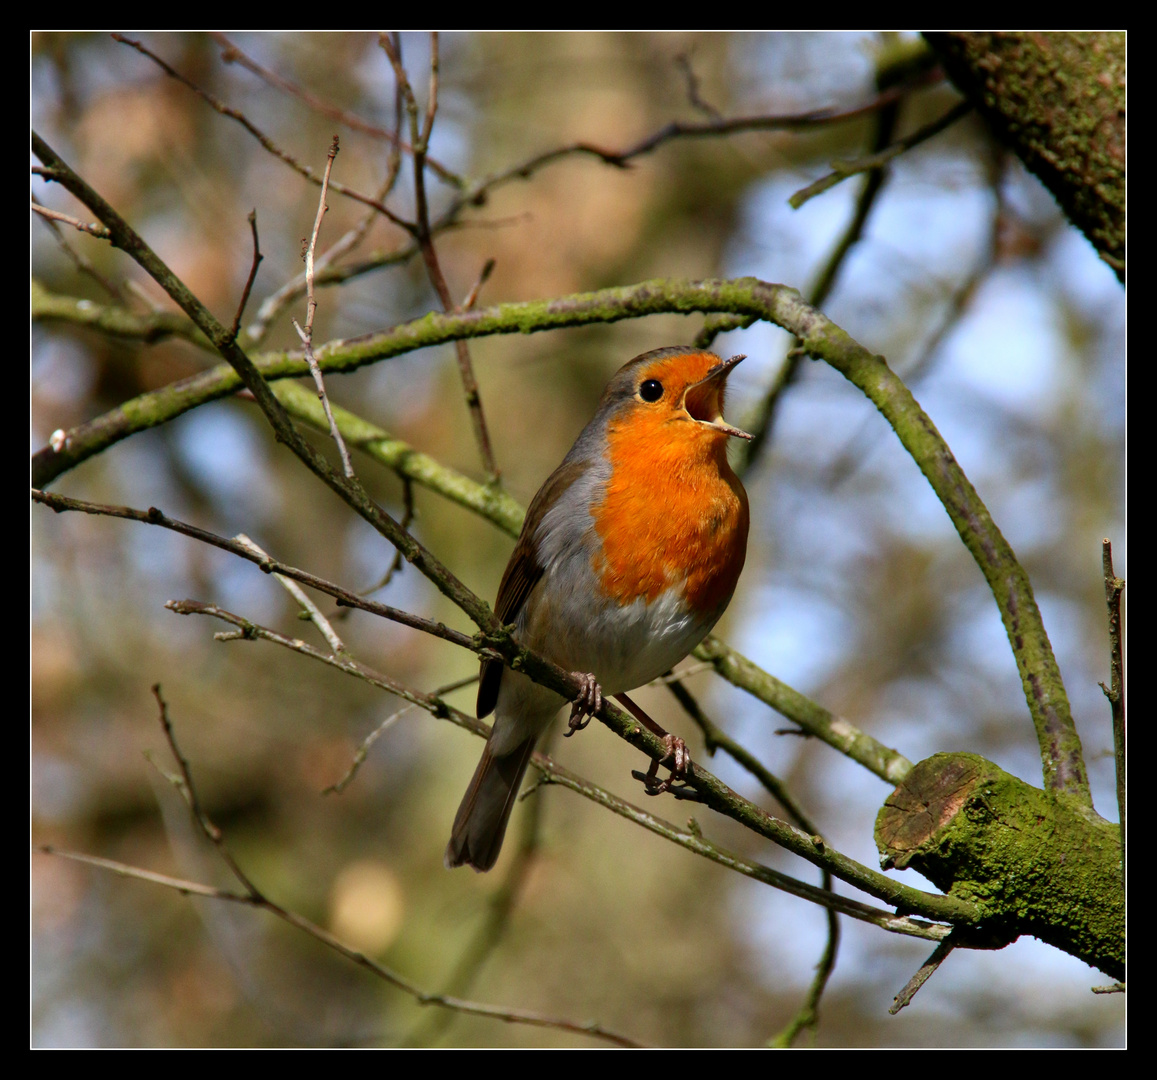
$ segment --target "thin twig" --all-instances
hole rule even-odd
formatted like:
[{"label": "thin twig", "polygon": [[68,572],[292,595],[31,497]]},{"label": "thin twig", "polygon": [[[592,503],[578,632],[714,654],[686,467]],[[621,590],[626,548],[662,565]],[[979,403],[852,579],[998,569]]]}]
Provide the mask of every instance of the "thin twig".
[{"label": "thin twig", "polygon": [[[289,166],[308,181],[320,186],[322,181],[309,166],[303,165],[266,135],[241,111],[228,106],[177,71],[142,44],[115,32],[112,39],[130,46],[147,57],[159,66],[165,74],[182,83],[204,100],[217,112],[239,123],[260,142],[265,149]],[[412,231],[412,226],[397,215],[381,202],[339,183],[330,183],[330,189],[373,208],[396,225],[408,231]]]},{"label": "thin twig", "polygon": [[1125,586],[1124,579],[1116,577],[1113,568],[1111,542],[1107,537],[1102,542],[1102,557],[1104,584],[1108,614],[1111,676],[1109,688],[1102,681],[1101,688],[1110,702],[1114,747],[1117,796],[1122,844],[1122,851],[1124,855],[1126,808],[1126,745],[1123,656],[1121,626],[1120,596]]},{"label": "thin twig", "polygon": [[[273,576],[281,583],[300,606],[329,644],[334,653],[343,653],[347,651],[345,645],[325,616],[294,580],[284,575],[275,573]],[[242,532],[235,537],[236,541],[265,560],[269,559],[269,555]]]},{"label": "thin twig", "polygon": [[85,223],[73,216],[47,207],[33,199],[30,204],[30,209],[44,218],[69,225],[78,230],[100,239],[107,239],[111,238],[111,232],[105,227],[97,223]]},{"label": "thin twig", "polygon": [[468,649],[473,647],[475,638],[411,613],[366,599],[333,583],[279,561],[258,555],[241,543],[169,517],[155,507],[145,511],[123,506],[95,503],[32,489],[31,496],[34,501],[42,503],[57,512],[76,511],[101,516],[109,516],[162,527],[229,552],[257,565],[263,572],[283,575],[333,597],[341,605],[360,609],[421,631]]},{"label": "thin twig", "polygon": [[[667,687],[703,732],[708,753],[714,754],[716,748],[722,749],[757,778],[784,808],[790,818],[799,826],[819,838],[819,829],[792,796],[783,782],[766,768],[757,758],[718,727],[702,709],[697,700],[681,682],[670,682]],[[790,1047],[802,1031],[818,1024],[818,1005],[835,966],[839,947],[840,931],[837,913],[829,906],[826,910],[827,936],[824,948],[805,999],[790,1022],[769,1041],[769,1045]],[[821,887],[829,893],[835,891],[832,876],[826,869],[822,875]]]},{"label": "thin twig", "polygon": [[214,605],[192,600],[166,602],[166,609],[182,615],[205,615],[238,627],[240,632],[218,635],[218,640],[265,640],[325,664],[397,696],[441,719],[448,719],[473,731],[479,728],[489,731],[485,724],[454,710],[437,696],[418,691],[356,660],[347,654],[327,653],[297,638],[292,638]]},{"label": "thin twig", "polygon": [[313,324],[317,306],[314,288],[314,255],[323,217],[327,210],[326,198],[333,162],[339,150],[338,136],[334,135],[327,159],[314,226],[304,253],[306,268],[305,274],[307,302],[307,314],[305,326],[301,326],[294,320],[293,324],[303,343],[304,353],[328,422],[330,433],[339,450],[345,476],[351,480],[355,476],[350,455],[334,418],[325,389],[323,377],[312,347]]},{"label": "thin twig", "polygon": [[974,106],[966,101],[957,104],[937,120],[930,123],[884,149],[857,159],[831,162],[833,171],[792,195],[787,202],[797,210],[810,199],[828,190],[850,177],[860,173],[878,170],[894,158],[936,135],[969,113]]},{"label": "thin twig", "polygon": [[160,684],[155,684],[150,688],[159,708],[159,719],[171,752],[180,770],[181,779],[180,790],[197,825],[214,846],[223,861],[251,899],[256,903],[261,903],[266,899],[244,872],[225,846],[223,833],[210,819],[198,796],[189,764],[178,746],[172,724],[168,715],[168,707],[162,695]]},{"label": "thin twig", "polygon": [[266,911],[302,931],[379,978],[412,997],[418,1004],[437,1006],[466,1014],[510,1022],[557,1029],[598,1039],[626,1048],[639,1048],[643,1045],[598,1023],[573,1021],[530,1011],[490,1005],[422,990],[419,986],[373,959],[345,944],[320,926],[266,898],[259,898],[173,877],[112,860],[44,845],[36,847],[35,851],[99,868],[121,876],[169,888],[180,893],[236,903]]},{"label": "thin twig", "polygon": [[[66,257],[70,259],[81,273],[88,275],[104,290],[116,300],[124,302],[126,298],[120,287],[100,273],[88,259],[72,247],[65,239],[57,223],[50,218],[42,215],[39,219],[49,231]],[[42,205],[33,192],[30,197],[33,207]]]},{"label": "thin twig", "polygon": [[[540,846],[540,828],[544,805],[544,799],[527,797],[525,792],[520,798],[527,805],[520,818],[518,842],[501,884],[487,899],[486,916],[460,955],[453,971],[442,987],[444,993],[458,995],[468,992],[490,958],[501,944],[509,927],[519,899],[527,882]],[[402,1043],[407,1046],[429,1046],[436,1039],[441,1038],[456,1019],[452,1013],[445,1010],[429,1014],[428,1020],[416,1026]]]},{"label": "thin twig", "polygon": [[[349,268],[330,270],[338,260],[358,247],[377,219],[377,212],[370,208],[356,224],[316,259],[314,269],[314,284],[337,284],[357,272]],[[264,339],[273,320],[281,310],[300,295],[306,289],[306,277],[304,272],[275,291],[259,308],[256,320],[246,330],[246,339],[249,344],[257,344]],[[401,147],[400,132],[402,120],[401,94],[395,93],[395,130],[389,144],[386,173],[375,195],[377,202],[383,202],[393,189],[400,173],[401,161]],[[412,240],[397,253],[368,260],[377,267],[406,261],[418,250],[416,240]]]},{"label": "thin twig", "polygon": [[786,811],[787,816],[801,828],[815,836],[819,834],[819,830],[791,795],[786,786],[749,751],[729,736],[708,717],[696,699],[679,680],[667,682],[668,689],[688,715],[702,731],[708,753],[713,757],[717,749],[721,749],[755,777]]},{"label": "thin twig", "polygon": [[[851,219],[834,245],[808,293],[808,301],[813,307],[821,308],[834,287],[840,272],[850,252],[859,241],[881,193],[887,177],[885,170],[877,169],[868,174],[857,198]],[[785,392],[797,379],[806,354],[800,347],[800,338],[796,336],[775,378],[763,397],[756,418],[748,426],[754,438],[744,443],[740,451],[741,475],[749,471],[770,445],[774,421]],[[894,134],[901,103],[898,99],[874,113],[872,128],[872,147],[877,150],[887,145]],[[721,325],[720,330],[729,328]]]},{"label": "thin twig", "polygon": [[[409,145],[399,137],[399,133],[379,127],[348,111],[323,100],[316,95],[288,79],[260,65],[221,33],[213,32],[209,34],[222,48],[221,58],[226,64],[237,63],[274,87],[301,100],[309,108],[363,134],[389,142],[393,152],[410,151]],[[427,156],[426,162],[439,178],[459,189],[464,185],[462,179],[433,158]]]},{"label": "thin twig", "polygon": [[[420,705],[416,702],[408,702],[405,706],[386,717],[359,745],[352,758],[347,772],[337,781],[323,789],[322,795],[339,794],[350,784],[365,761],[372,746],[383,734],[405,715]],[[438,688],[432,693],[432,697],[439,700],[446,694],[478,681],[478,675],[473,675]]]},{"label": "thin twig", "polygon": [[943,939],[950,930],[949,926],[892,914],[796,879],[720,847],[705,839],[695,822],[689,827],[677,826],[623,800],[560,766],[546,755],[536,753],[531,760],[531,765],[542,774],[546,782],[561,784],[623,817],[695,853],[741,874],[822,906],[889,931],[935,941]]},{"label": "thin twig", "polygon": [[57,848],[52,845],[39,845],[32,849],[38,853],[55,856],[107,870],[118,875],[167,887],[186,895],[193,895],[250,905],[254,904],[254,898],[246,893],[239,893],[155,872],[97,856]]},{"label": "thin twig", "polygon": [[854,726],[846,719],[831,712],[758,667],[755,663],[710,634],[692,654],[697,658],[711,663],[723,678],[765,703],[800,727],[808,735],[818,738],[890,784],[898,784],[912,769],[912,763],[903,755]]},{"label": "thin twig", "polygon": [[248,219],[251,229],[253,244],[253,257],[250,269],[230,332],[235,339],[239,331],[242,318],[254,283],[258,268],[264,257],[260,251],[256,217],[256,209],[249,212]]},{"label": "thin twig", "polygon": [[543,166],[573,155],[593,156],[610,165],[625,169],[634,158],[648,154],[670,140],[681,138],[721,137],[749,131],[795,131],[854,121],[897,102],[916,88],[942,81],[944,76],[937,68],[919,73],[913,78],[879,93],[870,101],[847,109],[826,108],[791,114],[771,114],[726,118],[719,121],[693,122],[671,122],[627,147],[616,150],[581,141],[552,149],[475,183],[466,189],[451,208],[475,203],[495,188],[516,179],[526,179]]},{"label": "thin twig", "polygon": [[[428,275],[445,312],[461,312],[464,308],[455,303],[442,270],[433,241],[425,183],[425,157],[437,110],[438,76],[438,36],[431,33],[430,79],[425,117],[419,129],[417,101],[402,62],[399,39],[386,34],[381,35],[380,42],[394,69],[396,83],[402,93],[409,118],[412,147],[416,211],[416,234]],[[492,450],[480,394],[467,343],[461,339],[455,342],[456,356],[467,407],[488,482],[496,487],[499,476]]]},{"label": "thin twig", "polygon": [[[402,528],[408,530],[414,518],[413,482],[409,476],[401,475],[403,490],[403,513],[399,523]],[[382,579],[375,585],[366,590],[367,594],[378,592],[386,588],[391,582],[396,574],[402,570],[404,562],[399,551],[395,550],[391,563]]]},{"label": "thin twig", "polygon": [[685,78],[688,101],[695,108],[706,115],[715,123],[721,123],[724,118],[718,109],[702,98],[699,91],[700,85],[698,77],[695,73],[688,53],[681,53],[675,57],[675,63]]},{"label": "thin twig", "polygon": [[180,768],[182,790],[196,824],[214,846],[245,891],[239,894],[159,874],[112,860],[44,847],[37,850],[98,867],[125,876],[174,889],[178,892],[234,902],[267,911],[305,933],[414,998],[421,1005],[436,1005],[456,1011],[506,1021],[553,1028],[597,1038],[615,1045],[634,1048],[640,1044],[599,1024],[577,1022],[529,1011],[512,1009],[424,991],[414,983],[349,946],[313,922],[271,900],[260,892],[228,852],[222,831],[208,816],[197,797],[190,767],[179,747],[159,689],[152,689],[161,709],[161,722],[172,753]]},{"label": "thin twig", "polygon": [[496,265],[496,260],[490,257],[484,264],[475,283],[459,307],[459,310],[465,312],[473,309],[483,287],[491,275]]},{"label": "thin twig", "polygon": [[957,946],[949,939],[944,939],[934,950],[930,956],[895,997],[893,1005],[889,1009],[890,1015],[895,1015],[908,1005],[916,993],[924,984],[953,950]]}]

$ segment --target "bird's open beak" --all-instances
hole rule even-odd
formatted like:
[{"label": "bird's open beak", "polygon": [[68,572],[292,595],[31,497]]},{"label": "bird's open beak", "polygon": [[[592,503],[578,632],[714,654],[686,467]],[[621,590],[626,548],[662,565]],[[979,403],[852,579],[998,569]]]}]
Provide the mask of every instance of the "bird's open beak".
[{"label": "bird's open beak", "polygon": [[749,440],[753,439],[752,435],[727,423],[722,416],[725,382],[732,369],[746,357],[741,354],[720,363],[712,368],[704,378],[687,389],[683,397],[683,407],[694,420],[731,436]]}]

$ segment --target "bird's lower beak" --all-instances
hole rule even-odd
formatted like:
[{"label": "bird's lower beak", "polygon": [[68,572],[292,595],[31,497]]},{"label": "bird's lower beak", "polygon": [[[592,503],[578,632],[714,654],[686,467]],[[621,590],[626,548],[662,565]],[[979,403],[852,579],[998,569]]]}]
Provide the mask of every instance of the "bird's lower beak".
[{"label": "bird's lower beak", "polygon": [[749,440],[753,439],[752,435],[727,423],[722,414],[726,379],[730,372],[746,357],[741,353],[713,367],[704,378],[687,389],[684,394],[683,405],[688,414],[695,420],[727,435]]}]

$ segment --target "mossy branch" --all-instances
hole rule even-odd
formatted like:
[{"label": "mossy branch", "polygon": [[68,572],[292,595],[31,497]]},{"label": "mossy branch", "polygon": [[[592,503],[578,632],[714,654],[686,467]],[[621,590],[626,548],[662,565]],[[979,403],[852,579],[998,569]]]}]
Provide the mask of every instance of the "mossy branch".
[{"label": "mossy branch", "polygon": [[[333,341],[315,351],[322,368],[329,375],[458,338],[541,331],[610,322],[662,313],[720,313],[758,318],[782,327],[798,337],[807,353],[830,364],[860,389],[884,415],[933,488],[991,588],[1010,641],[1038,739],[1045,787],[1064,793],[1091,810],[1092,802],[1079,740],[1059,670],[1028,577],[930,418],[882,357],[872,354],[788,287],[746,279],[697,281],[659,280],[551,300],[502,305],[465,313],[429,314],[420,319],[356,339]],[[234,369],[220,367],[138,398],[71,432],[33,456],[33,481],[42,486],[76,464],[128,434],[162,423],[197,405],[234,393],[242,383]],[[283,353],[254,358],[255,370],[266,380],[306,374],[306,363],[299,353]]]}]

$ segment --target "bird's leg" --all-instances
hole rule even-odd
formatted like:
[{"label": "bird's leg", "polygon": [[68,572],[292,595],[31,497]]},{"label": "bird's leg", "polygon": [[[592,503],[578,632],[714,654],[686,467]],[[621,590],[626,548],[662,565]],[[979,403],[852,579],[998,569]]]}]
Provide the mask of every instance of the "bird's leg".
[{"label": "bird's leg", "polygon": [[[661,759],[652,759],[649,770],[642,779],[646,793],[656,795],[672,789],[672,779],[685,779],[691,764],[690,756],[685,742],[678,736],[668,733],[624,693],[616,695],[616,699],[637,719],[650,731],[663,741],[668,753]],[[672,762],[670,766],[671,775],[667,780],[659,781],[657,775],[660,763]]]},{"label": "bird's leg", "polygon": [[574,701],[568,722],[568,730],[564,733],[564,737],[569,737],[587,726],[592,715],[598,712],[602,705],[602,691],[594,675],[590,673],[572,672],[573,676],[581,681],[581,688]]}]

